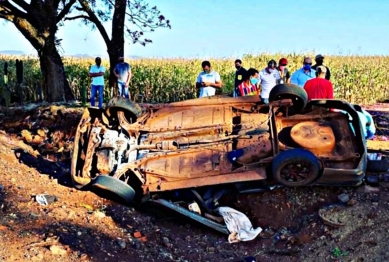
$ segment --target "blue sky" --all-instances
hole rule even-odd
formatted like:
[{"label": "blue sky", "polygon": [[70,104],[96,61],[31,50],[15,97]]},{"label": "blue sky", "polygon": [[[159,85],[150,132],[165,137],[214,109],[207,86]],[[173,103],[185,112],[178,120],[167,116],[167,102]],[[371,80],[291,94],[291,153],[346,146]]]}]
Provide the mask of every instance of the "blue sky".
[{"label": "blue sky", "polygon": [[[125,56],[132,55],[148,57],[239,57],[244,54],[266,52],[272,53],[281,52],[293,52],[302,53],[311,51],[328,55],[335,54],[389,55],[389,0],[342,0],[308,1],[299,0],[259,1],[246,0],[241,2],[230,0],[147,0],[152,5],[156,4],[161,11],[171,22],[172,30],[162,28],[153,33],[146,35],[154,41],[145,47],[126,43],[125,50]],[[57,37],[63,38],[63,45],[64,55],[85,54],[106,56],[106,48],[100,35],[75,21],[65,22],[65,27],[61,27]],[[37,54],[29,43],[14,27],[11,23],[0,22],[0,39],[8,41],[0,41],[0,50],[19,50],[29,54]]]}]

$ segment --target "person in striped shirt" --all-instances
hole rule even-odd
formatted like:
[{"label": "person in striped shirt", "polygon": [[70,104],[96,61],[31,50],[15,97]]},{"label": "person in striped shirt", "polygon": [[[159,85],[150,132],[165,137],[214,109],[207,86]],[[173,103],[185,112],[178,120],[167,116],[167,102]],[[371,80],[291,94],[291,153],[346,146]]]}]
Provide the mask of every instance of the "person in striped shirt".
[{"label": "person in striped shirt", "polygon": [[259,91],[257,87],[258,79],[258,74],[259,74],[258,70],[257,70],[253,68],[249,68],[243,77],[243,81],[237,88],[237,95],[240,96],[247,96],[258,95],[258,91]]}]

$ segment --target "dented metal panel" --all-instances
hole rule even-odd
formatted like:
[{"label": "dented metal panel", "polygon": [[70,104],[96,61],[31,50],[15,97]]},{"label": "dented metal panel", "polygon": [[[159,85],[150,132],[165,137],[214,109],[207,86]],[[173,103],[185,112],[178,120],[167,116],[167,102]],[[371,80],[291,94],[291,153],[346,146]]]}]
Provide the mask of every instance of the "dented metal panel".
[{"label": "dented metal panel", "polygon": [[198,187],[209,185],[216,185],[230,183],[238,182],[253,181],[262,180],[266,179],[266,172],[264,168],[259,168],[254,170],[249,170],[245,172],[233,173],[228,175],[207,176],[200,178],[189,178],[184,180],[166,181],[160,181],[147,185],[148,190],[151,192],[170,191],[170,190],[187,188]]},{"label": "dented metal panel", "polygon": [[231,129],[231,107],[227,106],[221,106],[195,107],[181,107],[172,112],[171,108],[163,108],[154,113],[154,115],[148,119],[144,125],[145,128],[151,132],[158,132],[180,130],[186,130],[195,128],[218,127],[225,129],[228,131]]}]

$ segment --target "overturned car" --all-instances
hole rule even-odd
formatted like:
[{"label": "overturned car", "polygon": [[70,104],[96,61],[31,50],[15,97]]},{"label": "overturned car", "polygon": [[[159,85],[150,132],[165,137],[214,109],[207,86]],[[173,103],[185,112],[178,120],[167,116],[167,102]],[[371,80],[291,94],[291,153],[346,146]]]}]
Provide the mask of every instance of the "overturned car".
[{"label": "overturned car", "polygon": [[[239,97],[215,96],[164,104],[136,104],[121,98],[115,98],[110,101],[105,109],[86,108],[77,129],[74,144],[71,172],[72,180],[77,188],[95,187],[116,194],[129,203],[137,204],[147,201],[153,201],[168,207],[222,232],[228,232],[225,227],[212,220],[212,211],[221,193],[210,196],[205,189],[225,187],[234,187],[239,192],[251,192],[260,191],[263,185],[281,185],[291,187],[317,185],[328,185],[351,186],[361,184],[364,178],[367,161],[367,155],[362,125],[358,116],[361,108],[340,100],[313,100],[307,103],[307,95],[302,88],[289,84],[280,84],[273,88],[270,94],[269,104],[262,104],[258,96]],[[193,199],[199,204],[200,210],[193,212],[181,205],[176,205],[163,196],[185,189],[193,194]]]}]

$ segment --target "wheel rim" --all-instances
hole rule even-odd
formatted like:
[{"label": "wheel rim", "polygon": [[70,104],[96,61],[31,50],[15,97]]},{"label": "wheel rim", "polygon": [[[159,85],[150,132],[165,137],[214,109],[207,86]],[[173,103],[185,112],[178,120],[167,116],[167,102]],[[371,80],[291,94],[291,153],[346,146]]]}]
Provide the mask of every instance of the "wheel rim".
[{"label": "wheel rim", "polygon": [[282,179],[289,182],[296,183],[304,181],[309,179],[312,175],[312,170],[310,165],[306,163],[302,162],[297,162],[299,163],[292,163],[288,164],[283,167],[282,168],[280,174]]}]

